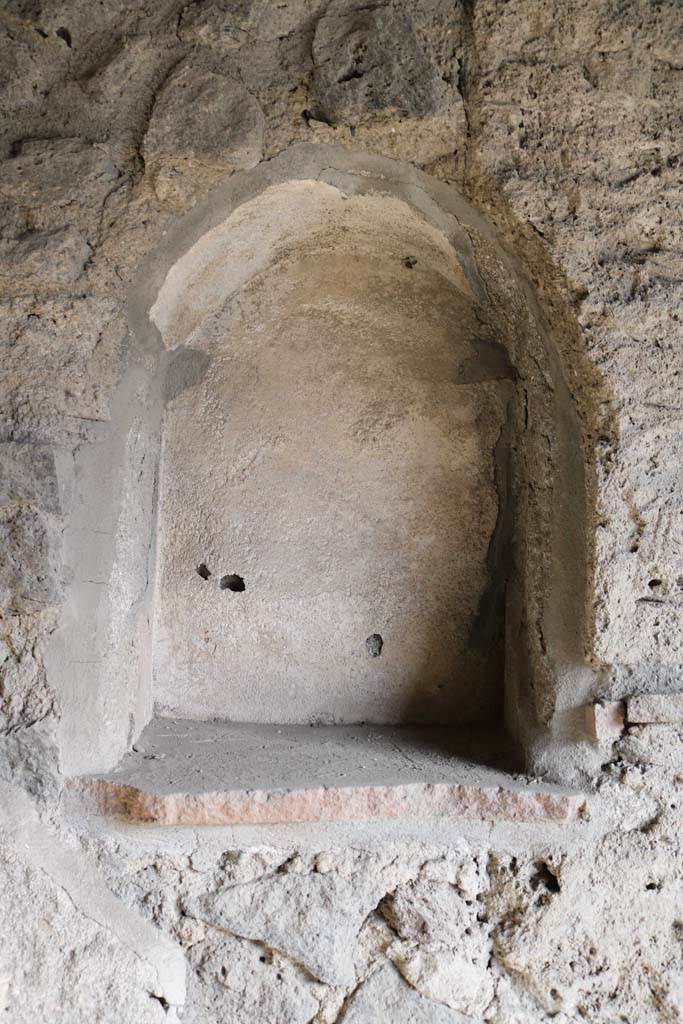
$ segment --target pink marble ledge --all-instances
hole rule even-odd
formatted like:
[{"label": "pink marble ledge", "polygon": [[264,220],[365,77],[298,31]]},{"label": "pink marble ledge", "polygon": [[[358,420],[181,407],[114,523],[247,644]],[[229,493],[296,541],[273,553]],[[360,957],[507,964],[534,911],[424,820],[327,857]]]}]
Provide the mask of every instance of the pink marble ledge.
[{"label": "pink marble ledge", "polygon": [[323,787],[292,790],[232,790],[194,794],[181,792],[162,795],[100,778],[79,777],[69,780],[69,787],[79,792],[105,815],[161,825],[222,825],[341,821],[441,816],[480,820],[500,820],[531,823],[537,822],[568,823],[578,818],[585,807],[586,799],[582,794],[448,783],[420,783],[386,786]]}]

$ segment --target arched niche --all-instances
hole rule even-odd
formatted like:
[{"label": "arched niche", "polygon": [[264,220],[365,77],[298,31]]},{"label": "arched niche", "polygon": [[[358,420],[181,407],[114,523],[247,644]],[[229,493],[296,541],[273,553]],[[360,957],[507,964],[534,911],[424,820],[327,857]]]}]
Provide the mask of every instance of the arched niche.
[{"label": "arched niche", "polygon": [[[90,688],[78,723],[67,707],[65,735],[88,729],[88,742],[70,764],[74,772],[110,767],[152,718],[295,726],[415,725],[459,727],[501,721],[523,751],[551,736],[558,702],[580,704],[590,684],[583,651],[586,578],[585,489],[579,425],[557,350],[524,274],[484,220],[452,189],[394,161],[326,146],[298,146],[252,171],[234,177],[178,223],[142,269],[129,303],[130,359],[109,441],[111,472],[129,515],[117,518],[118,549],[110,551],[112,579],[121,580],[122,531],[137,521],[146,553],[133,614],[138,644],[117,680],[114,656]],[[118,687],[105,730],[94,697]],[[95,458],[81,478],[97,472]],[[108,603],[120,609],[120,591]]]},{"label": "arched niche", "polygon": [[[511,394],[511,368],[498,360],[490,370],[481,355],[482,333],[472,289],[450,241],[402,200],[380,193],[350,194],[323,181],[298,180],[271,185],[196,243],[168,275],[150,312],[166,347],[182,356],[170,366],[171,389],[165,410],[158,508],[153,675],[154,701],[159,713],[172,717],[284,723],[459,723],[493,721],[502,717],[503,637],[500,620],[483,626],[479,610],[499,569],[488,557],[497,522],[504,516],[496,481]],[[182,379],[192,359],[197,372],[183,388]]]}]

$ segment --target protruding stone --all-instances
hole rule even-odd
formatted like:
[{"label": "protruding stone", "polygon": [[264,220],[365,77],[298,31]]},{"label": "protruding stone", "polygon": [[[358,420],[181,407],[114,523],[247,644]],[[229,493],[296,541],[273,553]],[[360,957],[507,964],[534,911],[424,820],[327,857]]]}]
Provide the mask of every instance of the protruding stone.
[{"label": "protruding stone", "polygon": [[586,800],[580,792],[531,781],[473,762],[471,750],[503,750],[504,738],[498,734],[484,735],[470,725],[465,733],[474,746],[455,745],[452,731],[398,729],[387,727],[270,726],[154,719],[118,768],[107,775],[71,779],[71,786],[91,798],[104,814],[167,825],[267,824],[314,821],[352,821],[439,816],[477,820],[566,823],[577,818]]},{"label": "protruding stone", "polygon": [[611,741],[620,737],[623,731],[625,723],[624,703],[620,701],[613,702],[600,702],[586,707],[586,721],[587,729],[592,738],[598,741]]}]

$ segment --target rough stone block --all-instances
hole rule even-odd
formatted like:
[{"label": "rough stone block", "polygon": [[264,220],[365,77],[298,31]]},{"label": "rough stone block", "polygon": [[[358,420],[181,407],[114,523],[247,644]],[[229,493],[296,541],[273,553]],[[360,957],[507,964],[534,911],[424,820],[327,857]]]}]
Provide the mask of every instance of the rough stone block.
[{"label": "rough stone block", "polygon": [[404,982],[394,967],[386,965],[369,977],[354,993],[350,1000],[344,1016],[345,1024],[369,1024],[369,1022],[391,1022],[391,1024],[463,1024],[471,1018],[466,1018],[459,1012],[436,1002],[420,994]]},{"label": "rough stone block", "polygon": [[247,91],[238,79],[208,68],[198,68],[195,63],[185,63],[171,76],[158,95],[143,146],[146,167],[158,198],[172,206],[183,206],[198,193],[206,191],[223,175],[232,170],[253,167],[261,158],[263,150],[264,117],[259,105]]},{"label": "rough stone block", "polygon": [[4,505],[16,502],[29,502],[34,504],[44,512],[52,514],[59,514],[61,506],[55,463],[54,450],[47,445],[36,445],[7,442],[0,445],[0,504]]},{"label": "rough stone block", "polygon": [[628,698],[626,708],[626,717],[629,723],[641,724],[658,723],[678,723],[683,722],[683,692],[667,694],[642,694]]},{"label": "rough stone block", "polygon": [[51,231],[32,231],[4,244],[0,250],[0,294],[7,295],[45,294],[68,289],[75,284],[83,271],[92,251],[85,239],[75,228],[69,226]]},{"label": "rough stone block", "polygon": [[334,0],[318,24],[313,44],[313,55],[315,68],[313,102],[320,118],[331,122],[356,124],[371,111],[393,107],[401,109],[404,115],[423,116],[433,113],[439,106],[445,91],[436,67],[432,65],[419,45],[410,17],[393,9],[391,5],[364,5],[349,9],[344,0]]},{"label": "rough stone block", "polygon": [[94,145],[75,139],[25,140],[17,145],[15,155],[0,164],[0,201],[4,200],[22,210],[30,212],[31,225],[36,230],[51,231],[70,226],[75,227],[92,242],[99,230],[100,212],[107,196],[117,184],[120,173],[104,145]]},{"label": "rough stone block", "polygon": [[586,723],[589,734],[597,741],[610,741],[618,738],[623,731],[625,722],[623,701],[595,703],[586,707]]},{"label": "rough stone block", "polygon": [[632,727],[619,745],[618,750],[621,757],[625,760],[635,764],[654,765],[675,771],[683,770],[683,728],[668,724],[647,724]]},{"label": "rough stone block", "polygon": [[0,606],[17,611],[39,611],[55,602],[60,592],[60,563],[61,547],[59,534],[40,512],[24,506],[10,506],[0,514],[0,544],[4,553],[0,582]]}]

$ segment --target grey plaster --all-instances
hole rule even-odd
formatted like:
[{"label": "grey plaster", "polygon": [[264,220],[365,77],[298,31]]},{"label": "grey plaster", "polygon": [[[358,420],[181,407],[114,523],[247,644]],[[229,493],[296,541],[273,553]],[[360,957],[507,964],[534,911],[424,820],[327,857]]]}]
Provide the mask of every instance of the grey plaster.
[{"label": "grey plaster", "polygon": [[526,786],[526,780],[515,781],[511,774],[519,764],[512,745],[499,728],[482,726],[465,729],[432,727],[263,725],[167,719],[155,719],[148,725],[116,770],[101,777],[163,796],[176,792],[193,794],[227,790],[266,790],[279,791],[323,787],[391,786],[417,782],[423,783],[456,782],[478,785]]}]

